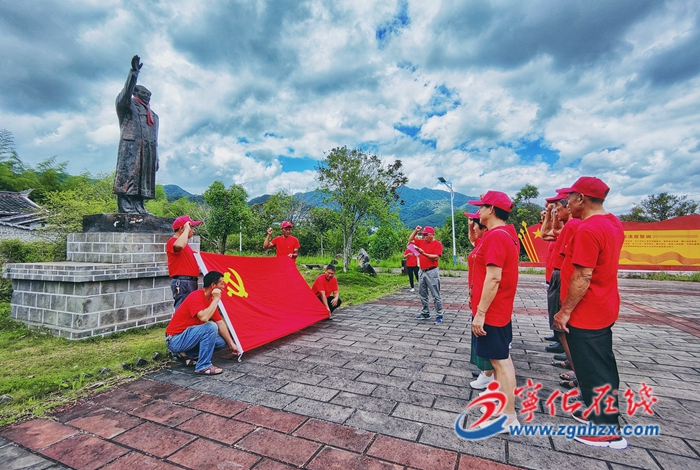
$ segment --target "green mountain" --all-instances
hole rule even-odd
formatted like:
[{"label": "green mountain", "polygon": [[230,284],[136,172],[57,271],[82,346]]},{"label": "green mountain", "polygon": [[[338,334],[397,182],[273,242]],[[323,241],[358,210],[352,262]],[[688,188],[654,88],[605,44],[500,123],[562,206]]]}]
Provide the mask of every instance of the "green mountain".
[{"label": "green mountain", "polygon": [[168,202],[172,202],[183,197],[188,197],[191,201],[196,202],[203,202],[203,197],[200,195],[194,195],[190,193],[178,186],[170,184],[171,185],[163,185],[164,190],[166,194]]},{"label": "green mountain", "polygon": [[[400,201],[404,203],[396,205],[401,221],[408,227],[414,227],[418,225],[442,226],[445,222],[446,217],[450,216],[450,195],[449,191],[426,188],[418,189],[403,187],[398,190]],[[468,204],[468,200],[475,200],[479,197],[455,193],[454,198],[455,211],[467,211],[472,212],[476,211],[476,207]],[[163,185],[169,201],[185,196],[192,198],[202,198],[191,194],[176,185]],[[316,191],[298,193],[293,196],[302,199],[311,205],[322,205],[320,194]],[[249,204],[261,203],[266,201],[269,195],[263,195],[250,200]]]}]

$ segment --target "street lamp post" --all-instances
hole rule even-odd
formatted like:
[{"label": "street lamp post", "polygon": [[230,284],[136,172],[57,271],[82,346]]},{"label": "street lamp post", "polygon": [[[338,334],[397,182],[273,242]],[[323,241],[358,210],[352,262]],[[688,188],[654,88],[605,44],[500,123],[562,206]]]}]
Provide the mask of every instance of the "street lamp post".
[{"label": "street lamp post", "polygon": [[446,185],[450,191],[451,212],[452,230],[453,259],[453,266],[456,266],[457,257],[456,250],[456,245],[455,222],[454,199],[454,192],[451,183],[447,182],[442,176],[437,179],[442,183]]}]

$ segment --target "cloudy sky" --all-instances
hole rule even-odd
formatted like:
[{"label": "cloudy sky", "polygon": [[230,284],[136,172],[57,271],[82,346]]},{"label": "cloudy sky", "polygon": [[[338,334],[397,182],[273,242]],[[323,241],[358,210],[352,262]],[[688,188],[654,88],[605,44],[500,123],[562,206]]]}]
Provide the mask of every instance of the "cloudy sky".
[{"label": "cloudy sky", "polygon": [[158,183],[178,185],[193,193],[201,193],[215,180],[242,185],[252,197],[281,190],[304,191],[315,188],[315,164],[332,148],[345,145],[365,149],[388,161],[401,159],[412,188],[440,188],[439,175],[452,182],[455,190],[472,196],[493,188],[513,195],[525,184],[534,184],[545,197],[583,175],[599,176],[612,187],[607,207],[620,214],[647,195],[666,191],[700,200],[700,4],[695,0],[496,0],[350,0],[162,0],[0,0],[1,60],[0,127],[13,132],[20,158],[33,165],[55,154],[75,174],[88,169],[92,174],[114,170],[119,131],[114,102],[126,79],[132,55],[139,54],[144,64],[138,82],[152,90],[152,108],[160,117]]}]

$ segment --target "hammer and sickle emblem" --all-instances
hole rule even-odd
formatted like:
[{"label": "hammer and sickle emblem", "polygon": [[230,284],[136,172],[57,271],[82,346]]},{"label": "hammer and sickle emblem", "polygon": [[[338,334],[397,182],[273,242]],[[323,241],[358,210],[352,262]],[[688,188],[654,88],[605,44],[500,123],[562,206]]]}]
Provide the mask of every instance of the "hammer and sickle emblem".
[{"label": "hammer and sickle emblem", "polygon": [[224,281],[227,285],[227,293],[230,298],[234,295],[240,297],[248,297],[248,293],[246,291],[242,280],[239,274],[233,269],[229,267],[228,272],[224,273],[223,277]]}]

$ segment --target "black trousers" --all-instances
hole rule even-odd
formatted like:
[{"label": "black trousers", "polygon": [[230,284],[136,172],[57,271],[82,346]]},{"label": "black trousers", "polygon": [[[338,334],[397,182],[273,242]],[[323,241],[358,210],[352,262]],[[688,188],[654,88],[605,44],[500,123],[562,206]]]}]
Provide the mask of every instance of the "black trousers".
[{"label": "black trousers", "polygon": [[[328,306],[331,314],[336,308],[340,307],[342,303],[342,299],[338,299],[337,305],[335,306],[332,305],[331,302],[334,298],[334,296],[328,296],[327,299]],[[322,297],[318,296],[317,296],[321,302],[322,304],[323,302]]]},{"label": "black trousers", "polygon": [[600,393],[593,390],[610,384],[611,388],[600,401],[600,414],[592,413],[587,417],[595,424],[606,425],[619,425],[619,411],[614,413],[603,413],[609,400],[613,408],[618,409],[619,374],[612,346],[612,325],[606,328],[598,330],[587,330],[568,326],[569,331],[566,335],[572,359],[575,365],[578,380],[583,400],[587,408],[591,406]]},{"label": "black trousers", "polygon": [[560,296],[560,290],[561,286],[560,273],[560,269],[554,269],[551,275],[550,282],[548,286],[547,294],[549,325],[550,329],[557,331],[561,330],[555,330],[553,326],[553,317],[557,314],[561,307]]},{"label": "black trousers", "polygon": [[407,266],[406,268],[409,278],[411,288],[414,288],[414,278],[415,276],[415,281],[418,281],[418,276],[419,270],[420,268],[418,266],[410,267]]}]

